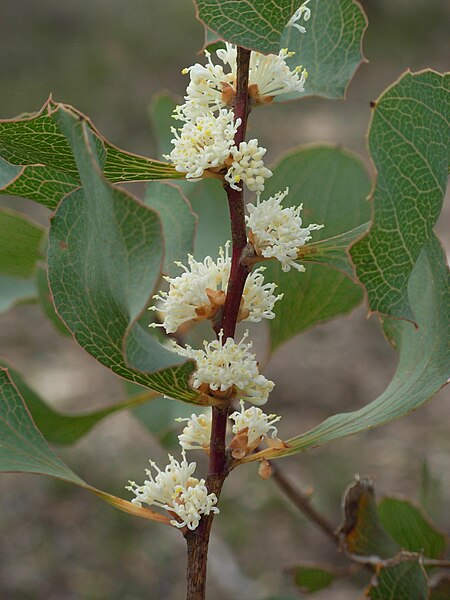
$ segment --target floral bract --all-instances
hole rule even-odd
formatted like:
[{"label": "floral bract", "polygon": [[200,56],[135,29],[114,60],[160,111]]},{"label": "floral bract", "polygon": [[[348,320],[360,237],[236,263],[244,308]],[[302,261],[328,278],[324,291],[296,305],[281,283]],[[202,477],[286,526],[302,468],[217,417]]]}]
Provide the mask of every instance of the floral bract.
[{"label": "floral bract", "polygon": [[290,190],[286,188],[285,192],[279,192],[269,199],[261,201],[258,194],[257,205],[247,204],[249,214],[246,218],[246,222],[249,229],[249,238],[253,245],[257,254],[269,258],[275,258],[281,262],[283,271],[289,271],[292,267],[299,271],[305,271],[304,266],[295,262],[298,255],[298,249],[311,239],[311,232],[322,228],[324,225],[312,224],[306,227],[302,227],[302,220],[300,216],[302,205],[296,208],[292,207],[282,208],[281,203]]},{"label": "floral bract", "polygon": [[162,472],[153,461],[148,461],[157,473],[155,479],[150,470],[146,469],[146,473],[149,478],[142,486],[138,486],[134,481],[126,488],[137,496],[131,501],[138,506],[144,503],[162,508],[176,515],[179,519],[174,519],[169,522],[177,528],[187,527],[192,530],[198,526],[201,516],[220,512],[216,506],[217,498],[215,494],[208,494],[204,479],[199,480],[193,476],[196,466],[195,462],[187,463],[184,449],[182,453],[183,460],[179,462],[173,456],[169,455],[169,463]]}]

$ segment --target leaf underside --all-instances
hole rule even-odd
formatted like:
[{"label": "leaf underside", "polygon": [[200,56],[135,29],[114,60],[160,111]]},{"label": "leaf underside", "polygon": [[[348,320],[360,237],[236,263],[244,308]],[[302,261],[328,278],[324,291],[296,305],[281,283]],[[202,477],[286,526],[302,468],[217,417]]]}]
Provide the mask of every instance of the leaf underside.
[{"label": "leaf underside", "polygon": [[80,180],[75,158],[68,142],[59,125],[60,115],[65,112],[70,112],[76,120],[87,123],[92,133],[105,176],[112,183],[161,179],[176,179],[185,178],[172,165],[130,153],[119,149],[110,143],[100,134],[83,114],[69,106],[55,102],[50,98],[38,113],[24,118],[0,121],[0,193],[19,196],[33,200],[51,209],[55,208],[60,200],[66,195],[80,187]]},{"label": "leaf underside", "polygon": [[51,220],[48,257],[50,287],[57,312],[82,346],[100,362],[122,377],[171,397],[190,402],[197,400],[200,395],[189,387],[188,381],[194,367],[192,361],[182,361],[179,356],[167,350],[136,321],[146,307],[160,277],[163,258],[163,245],[160,221],[156,213],[123,191],[112,186],[101,174],[96,164],[97,159],[87,125],[79,120],[69,111],[59,112],[59,125],[69,141],[76,157],[83,187],[64,198]]}]

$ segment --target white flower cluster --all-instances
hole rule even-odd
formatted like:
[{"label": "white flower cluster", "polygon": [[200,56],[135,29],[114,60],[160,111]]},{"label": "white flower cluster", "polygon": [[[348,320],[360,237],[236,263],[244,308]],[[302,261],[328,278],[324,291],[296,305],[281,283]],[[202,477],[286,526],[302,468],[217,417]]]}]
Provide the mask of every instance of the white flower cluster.
[{"label": "white flower cluster", "polygon": [[245,341],[248,336],[248,330],[237,344],[232,338],[228,338],[223,343],[223,331],[221,331],[217,340],[210,342],[204,342],[204,349],[196,350],[187,345],[184,349],[173,342],[173,349],[179,354],[195,360],[197,364],[197,368],[193,375],[192,386],[196,389],[206,389],[216,396],[227,397],[238,395],[242,399],[257,405],[265,404],[274,386],[273,382],[265,378],[259,371],[255,356],[249,352],[252,346],[252,342],[246,343]]},{"label": "white flower cluster", "polygon": [[233,111],[222,109],[217,116],[210,113],[198,116],[192,121],[186,121],[179,133],[174,127],[170,128],[175,137],[172,140],[174,148],[170,154],[163,156],[174,164],[177,171],[186,173],[186,178],[200,178],[206,169],[222,169],[234,146],[234,137],[241,122],[240,118],[234,121]]},{"label": "white flower cluster", "polygon": [[289,187],[283,192],[279,192],[265,201],[261,201],[258,194],[257,205],[247,204],[249,214],[246,218],[246,222],[249,229],[249,237],[257,254],[269,258],[275,258],[281,262],[283,271],[289,271],[292,267],[299,271],[305,271],[304,266],[295,262],[298,256],[298,249],[311,239],[311,231],[322,229],[323,225],[311,224],[306,227],[302,227],[302,220],[300,216],[302,205],[296,208],[292,207],[283,208],[281,202],[288,195]]},{"label": "white flower cluster", "polygon": [[232,428],[233,433],[237,434],[245,430],[248,440],[248,444],[251,445],[258,441],[258,445],[262,439],[268,435],[269,431],[272,431],[271,437],[274,438],[278,432],[274,424],[282,418],[274,414],[267,415],[259,408],[255,406],[245,409],[244,402],[240,401],[240,408],[242,409],[231,414],[229,418],[235,422]]},{"label": "white flower cluster", "polygon": [[269,169],[265,167],[262,158],[266,152],[266,148],[259,148],[257,139],[253,139],[248,142],[241,142],[238,148],[234,147],[231,152],[232,162],[225,177],[225,179],[233,189],[240,191],[242,188],[237,184],[242,180],[246,185],[250,191],[260,192],[264,190],[265,179],[271,177],[272,173]]},{"label": "white flower cluster", "polygon": [[[184,103],[176,108],[174,118],[183,122],[180,131],[172,127],[174,148],[165,158],[173,163],[178,171],[186,174],[187,179],[201,178],[206,170],[222,174],[233,189],[240,190],[239,182],[243,181],[250,191],[263,191],[266,179],[272,175],[272,171],[265,167],[262,158],[266,152],[265,148],[259,147],[257,139],[240,143],[239,147],[234,146],[234,138],[241,123],[239,117],[235,123],[233,111],[229,109],[235,96],[237,47],[226,42],[225,48],[216,50],[216,55],[224,65],[214,64],[211,54],[206,50],[207,65],[196,64],[182,71],[190,76]],[[285,61],[294,54],[282,48],[278,55],[264,55],[257,52],[251,52],[249,72],[249,96],[255,104],[271,102],[274,97],[296,91],[303,92],[307,73],[301,66],[291,70]]]},{"label": "white flower cluster", "polygon": [[193,476],[196,466],[196,462],[188,463],[183,449],[181,462],[177,461],[173,456],[169,455],[169,463],[162,472],[153,461],[148,461],[157,473],[155,479],[150,470],[145,470],[149,480],[144,481],[143,485],[139,486],[134,482],[130,481],[127,489],[133,492],[136,497],[131,501],[139,507],[144,503],[157,506],[166,510],[178,518],[169,522],[177,528],[187,527],[192,531],[198,526],[201,516],[220,512],[216,506],[217,498],[214,493],[208,494],[204,479],[198,479]]},{"label": "white flower cluster", "polygon": [[[188,254],[188,268],[179,262],[175,263],[185,271],[175,278],[165,276],[170,288],[167,292],[162,291],[153,297],[160,302],[149,309],[159,311],[163,317],[162,324],[152,323],[152,327],[162,326],[167,333],[175,333],[182,324],[191,321],[198,321],[212,318],[225,301],[227,288],[231,267],[231,259],[229,255],[229,241],[225,246],[225,253],[221,247],[219,253],[219,258],[215,262],[211,257],[207,257],[201,262],[196,261],[192,256]],[[271,319],[275,317],[273,310],[275,302],[282,298],[282,294],[277,296],[273,295],[277,284],[271,283],[264,283],[263,267],[259,267],[249,275],[245,285],[239,319],[258,323],[263,318]]]},{"label": "white flower cluster", "polygon": [[[177,107],[174,118],[185,121],[193,121],[200,115],[210,112],[214,112],[230,106],[233,100],[235,92],[237,65],[237,50],[235,45],[226,42],[225,47],[214,52],[223,65],[213,63],[211,54],[206,50],[207,65],[196,64],[183,70],[183,74],[189,74],[190,78],[184,104]],[[292,70],[288,66],[285,60],[295,55],[284,47],[277,55],[272,54],[266,55],[256,52],[251,53],[249,69],[249,94],[255,103],[266,103],[272,101],[274,97],[296,92],[303,92],[308,72],[300,66]]]},{"label": "white flower cluster", "polygon": [[[300,214],[302,208],[283,208],[281,203],[288,193],[288,189],[264,201],[259,200],[267,179],[273,174],[264,164],[265,148],[260,147],[256,139],[236,144],[237,134],[242,122],[231,110],[236,96],[237,48],[227,42],[224,48],[216,51],[216,56],[222,64],[215,64],[210,53],[206,51],[207,65],[196,64],[184,70],[190,77],[184,104],[177,107],[173,118],[182,122],[180,129],[173,128],[173,150],[166,157],[189,179],[198,179],[206,174],[220,176],[232,189],[241,191],[241,181],[249,190],[257,192],[257,205],[248,205],[248,238],[257,256],[279,259],[285,272],[293,268],[301,271],[305,268],[296,263],[299,248],[311,238],[311,232],[323,226],[314,224],[304,228]],[[265,414],[258,406],[266,403],[275,384],[260,373],[247,331],[239,342],[230,337],[224,340],[224,333],[221,329],[216,340],[203,343],[203,348],[198,350],[172,342],[173,351],[196,362],[191,382],[193,388],[218,399],[227,407],[234,398],[240,399],[240,409],[230,415],[233,436],[228,449],[234,459],[241,459],[254,451],[263,440],[271,448],[283,448],[287,445],[278,438],[276,424],[282,418],[274,414]],[[196,463],[186,461],[186,451],[199,449],[209,453],[212,433],[212,412],[175,420],[185,424],[178,438],[182,457],[180,462],[169,454],[169,463],[162,472],[152,460],[143,486],[130,481],[128,488],[135,496],[131,502],[139,506],[144,503],[164,509],[173,517],[170,523],[178,528],[196,529],[203,515],[219,513],[217,495],[208,492],[205,480],[194,477]],[[198,262],[189,254],[186,265],[176,262],[183,271],[178,277],[164,277],[169,287],[154,296],[157,305],[150,307],[161,315],[162,323],[152,323],[151,327],[163,327],[167,334],[175,333],[186,323],[208,319],[218,322],[227,297],[232,262],[228,241],[215,261],[209,256]],[[307,73],[302,67],[289,68],[286,61],[294,55],[283,48],[278,55],[264,55],[253,51],[250,56],[248,95],[252,105],[270,103],[275,97],[295,92],[303,92]],[[249,272],[246,278],[236,321],[258,321],[274,318],[273,305],[283,296],[274,294],[277,285],[263,281],[264,266]],[[304,32],[304,27],[298,24],[299,19],[309,20],[310,12],[305,1],[286,24]],[[266,459],[261,461],[260,475],[266,479],[270,474],[270,466]],[[246,409],[245,400],[256,405]]]}]

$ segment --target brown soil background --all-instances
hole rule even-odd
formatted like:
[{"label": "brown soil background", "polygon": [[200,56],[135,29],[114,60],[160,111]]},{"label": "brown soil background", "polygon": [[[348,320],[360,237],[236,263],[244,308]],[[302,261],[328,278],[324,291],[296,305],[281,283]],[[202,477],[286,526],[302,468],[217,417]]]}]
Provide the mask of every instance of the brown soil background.
[{"label": "brown soil background", "polygon": [[[2,0],[0,11],[0,114],[3,119],[38,109],[51,91],[56,99],[72,104],[90,116],[106,137],[118,145],[151,156],[157,151],[146,111],[153,94],[164,88],[181,95],[185,81],[179,71],[194,61],[203,36],[190,0],[86,0],[57,2],[50,0]],[[0,598],[7,600],[108,600],[181,599],[184,595],[184,546],[178,532],[119,513],[81,490],[43,477],[10,474],[0,477]],[[360,67],[344,102],[313,99],[271,107],[252,116],[252,135],[258,136],[270,150],[270,160],[300,144],[319,141],[336,141],[361,154],[371,170],[365,144],[370,103],[407,68],[415,70],[430,66],[441,72],[449,67],[448,6],[441,0],[368,0],[364,2],[370,22],[364,45],[370,63]],[[299,487],[315,486],[314,503],[339,525],[341,493],[356,473],[373,475],[379,494],[398,493],[423,501],[440,527],[450,528],[449,425],[450,393],[444,390],[416,413],[400,421],[281,462]],[[236,471],[225,485],[220,518],[216,519],[210,560],[209,595],[217,600],[290,600],[301,596],[283,569],[299,559],[345,564],[327,539],[283,497],[272,481],[261,482],[253,465]],[[267,366],[267,374],[277,383],[269,407],[284,416],[280,430],[284,438],[310,427],[331,414],[363,405],[383,391],[395,370],[396,356],[381,334],[376,318],[367,319],[365,306],[344,317],[314,328],[283,346]],[[50,403],[62,411],[78,412],[124,399],[123,383],[91,358],[71,340],[60,336],[36,306],[22,306],[0,317],[0,351]],[[122,496],[127,479],[141,480],[148,456],[164,465],[166,453],[131,414],[120,414],[107,419],[74,447],[57,451],[87,482]],[[359,597],[362,583],[342,582],[315,596],[318,600],[347,600]],[[29,202],[1,197],[0,204],[17,208],[46,224],[49,212]],[[437,229],[450,249],[448,202]]]}]

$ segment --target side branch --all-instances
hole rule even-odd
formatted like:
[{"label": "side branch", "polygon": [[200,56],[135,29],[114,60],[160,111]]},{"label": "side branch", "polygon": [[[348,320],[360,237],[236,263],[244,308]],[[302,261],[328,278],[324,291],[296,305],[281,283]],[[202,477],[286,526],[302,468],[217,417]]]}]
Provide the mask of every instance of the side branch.
[{"label": "side branch", "polygon": [[286,495],[305,516],[314,523],[335,543],[339,544],[339,538],[332,525],[325,517],[315,510],[308,497],[295,487],[294,486],[285,475],[281,469],[272,462],[271,461],[272,475],[274,479]]}]

